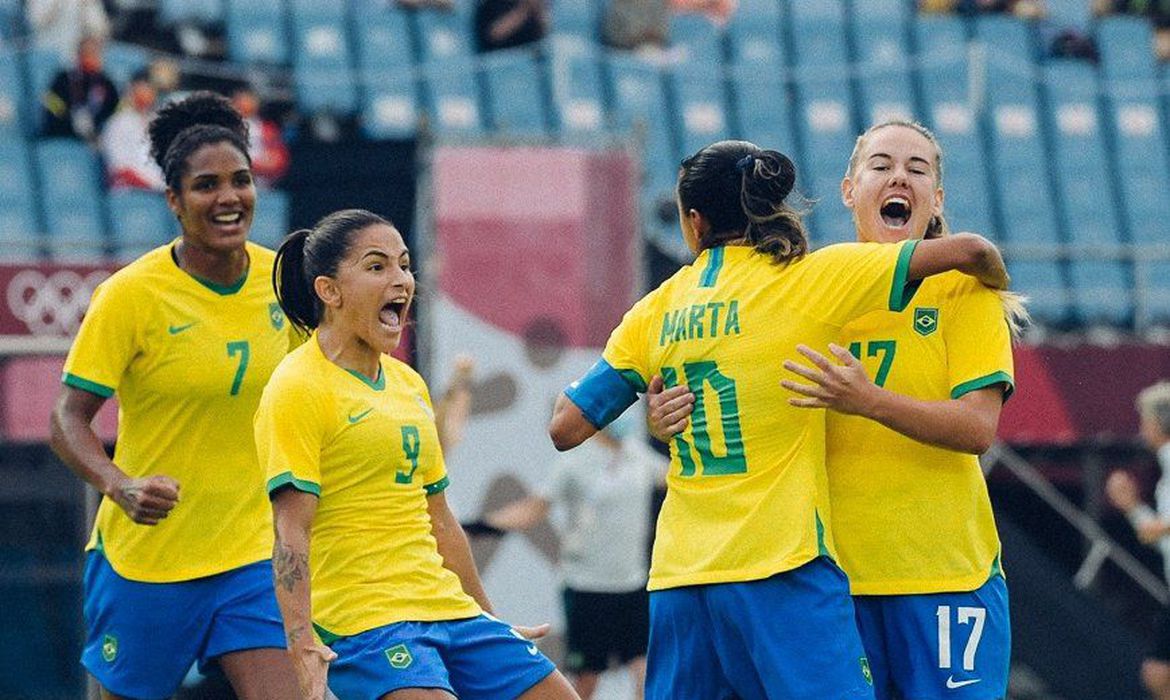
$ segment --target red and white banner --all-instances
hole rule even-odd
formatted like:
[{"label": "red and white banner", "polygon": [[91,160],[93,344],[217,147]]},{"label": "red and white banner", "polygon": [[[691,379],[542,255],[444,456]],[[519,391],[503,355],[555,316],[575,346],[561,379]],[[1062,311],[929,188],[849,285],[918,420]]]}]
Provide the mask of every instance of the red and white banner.
[{"label": "red and white banner", "polygon": [[118,268],[112,263],[106,266],[41,264],[19,265],[0,265],[0,289],[3,293],[0,303],[0,336],[71,337],[77,330],[95,288]]}]

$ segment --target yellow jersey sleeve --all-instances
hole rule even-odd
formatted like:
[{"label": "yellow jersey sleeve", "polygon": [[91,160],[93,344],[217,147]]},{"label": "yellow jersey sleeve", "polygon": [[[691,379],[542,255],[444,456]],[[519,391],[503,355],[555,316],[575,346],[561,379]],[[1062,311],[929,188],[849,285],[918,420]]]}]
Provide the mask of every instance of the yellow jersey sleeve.
[{"label": "yellow jersey sleeve", "polygon": [[657,295],[652,293],[628,310],[617,328],[612,332],[602,355],[603,359],[623,376],[626,381],[638,392],[644,392],[652,373],[648,363],[648,330],[653,302]]},{"label": "yellow jersey sleeve", "polygon": [[112,397],[119,386],[126,369],[140,349],[139,322],[141,318],[134,302],[134,291],[114,277],[97,286],[83,321],[67,357],[62,379],[66,385],[108,398]]},{"label": "yellow jersey sleeve", "polygon": [[329,428],[326,423],[330,414],[323,405],[323,391],[314,391],[310,382],[300,381],[286,375],[275,376],[265,390],[255,417],[255,439],[260,465],[264,471],[267,491],[270,495],[278,489],[288,486],[319,497],[321,493],[321,452]]},{"label": "yellow jersey sleeve", "polygon": [[620,415],[637,400],[639,393],[645,392],[652,374],[648,358],[647,332],[652,301],[657,295],[652,292],[628,311],[618,326],[611,334],[601,358],[582,378],[569,385],[564,393],[581,411],[583,416],[597,429],[602,429]]},{"label": "yellow jersey sleeve", "polygon": [[845,243],[828,246],[812,253],[797,264],[805,275],[802,282],[806,289],[817,294],[817,298],[810,304],[809,311],[831,325],[841,326],[866,313],[880,310],[901,311],[908,306],[921,282],[909,280],[910,261],[918,241],[910,240],[893,245],[872,243]]},{"label": "yellow jersey sleeve", "polygon": [[954,302],[951,318],[961,321],[946,324],[943,328],[946,344],[950,397],[955,400],[970,392],[996,385],[1002,385],[1005,401],[1014,389],[1014,371],[1010,332],[1002,301],[995,291],[984,287],[973,279],[966,277]]}]

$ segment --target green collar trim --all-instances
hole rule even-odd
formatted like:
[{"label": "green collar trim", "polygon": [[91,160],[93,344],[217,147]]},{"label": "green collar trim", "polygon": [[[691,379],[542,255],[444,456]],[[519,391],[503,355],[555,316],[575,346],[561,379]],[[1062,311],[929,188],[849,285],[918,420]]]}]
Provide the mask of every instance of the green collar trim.
[{"label": "green collar trim", "polygon": [[365,375],[355,370],[349,369],[344,370],[350,374],[375,391],[382,391],[385,387],[385,376],[379,363],[376,379],[371,379]]},{"label": "green collar trim", "polygon": [[229,285],[224,285],[202,278],[187,271],[180,266],[177,254],[177,242],[171,246],[170,251],[171,258],[175,265],[182,273],[187,275],[206,288],[221,296],[228,296],[237,293],[243,287],[247,280],[250,269],[250,256],[249,263],[242,275],[237,281]]}]

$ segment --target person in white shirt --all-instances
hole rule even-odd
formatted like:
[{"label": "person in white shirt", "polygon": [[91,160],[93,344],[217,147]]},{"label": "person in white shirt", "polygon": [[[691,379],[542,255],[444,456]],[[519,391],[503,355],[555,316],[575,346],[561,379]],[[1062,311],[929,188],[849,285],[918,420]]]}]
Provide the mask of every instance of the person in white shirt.
[{"label": "person in white shirt", "polygon": [[601,676],[613,658],[628,669],[637,697],[642,698],[648,631],[648,540],[651,523],[652,494],[656,486],[663,483],[669,462],[633,434],[638,419],[624,415],[576,450],[559,455],[546,482],[532,495],[485,515],[484,524],[505,531],[529,529],[541,523],[553,509],[560,541],[560,565],[567,632],[566,667],[582,700],[591,698]]},{"label": "person in white shirt", "polygon": [[106,166],[108,180],[111,188],[133,188],[163,191],[166,187],[162,173],[150,155],[148,125],[153,116],[157,93],[147,71],[143,70],[132,76],[124,103],[105,125],[99,138],[100,147]]},{"label": "person in white shirt", "polygon": [[[1170,382],[1163,381],[1145,389],[1137,396],[1136,404],[1140,419],[1140,436],[1147,446],[1155,452],[1161,471],[1161,476],[1155,488],[1155,509],[1141,501],[1137,480],[1127,471],[1116,471],[1109,475],[1105,489],[1108,500],[1126,515],[1142,543],[1159,548],[1163,558],[1166,578],[1170,582]],[[1163,611],[1158,624],[1153,644],[1146,656],[1142,668],[1142,680],[1155,700],[1170,700],[1170,607]]]}]

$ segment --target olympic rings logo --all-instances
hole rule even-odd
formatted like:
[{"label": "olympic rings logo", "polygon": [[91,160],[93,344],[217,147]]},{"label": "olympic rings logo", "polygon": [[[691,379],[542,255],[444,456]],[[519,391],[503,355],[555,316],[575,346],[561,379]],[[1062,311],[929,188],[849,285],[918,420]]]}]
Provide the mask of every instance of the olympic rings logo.
[{"label": "olympic rings logo", "polygon": [[85,275],[75,270],[60,270],[47,274],[35,269],[25,269],[14,275],[7,286],[7,306],[14,316],[25,324],[33,335],[73,335],[78,329],[93,293],[97,286],[111,275],[107,270],[95,270]]}]

